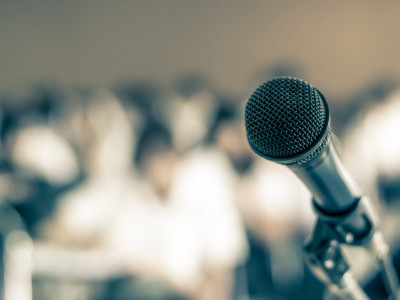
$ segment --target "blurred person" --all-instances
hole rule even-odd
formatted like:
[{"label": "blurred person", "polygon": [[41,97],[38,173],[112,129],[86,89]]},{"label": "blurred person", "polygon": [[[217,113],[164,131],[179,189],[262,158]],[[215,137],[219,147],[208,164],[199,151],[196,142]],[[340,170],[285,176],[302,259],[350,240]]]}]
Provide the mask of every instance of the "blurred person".
[{"label": "blurred person", "polygon": [[142,136],[144,130],[146,125],[152,123],[152,120],[157,120],[157,122],[168,127],[163,118],[163,112],[159,108],[164,101],[167,101],[165,93],[163,91],[159,86],[149,82],[130,82],[121,84],[114,88],[114,92],[120,101],[126,115],[131,126],[134,135],[133,156],[135,156],[139,136]]},{"label": "blurred person", "polygon": [[220,102],[217,111],[214,123],[213,123],[209,132],[208,142],[213,144],[226,154],[234,170],[239,176],[243,176],[252,169],[254,161],[254,156],[247,143],[245,129],[242,119],[242,115],[241,111],[244,109],[236,99],[228,99],[230,98],[220,96]]},{"label": "blurred person", "polygon": [[34,290],[32,269],[33,247],[32,238],[37,238],[38,234],[37,229],[39,223],[53,213],[57,197],[74,184],[79,176],[79,167],[74,153],[70,145],[60,133],[48,126],[50,117],[58,103],[59,98],[58,91],[47,87],[36,87],[22,92],[8,94],[2,100],[3,113],[1,121],[1,136],[2,148],[0,160],[0,176],[1,220],[0,225],[2,261],[1,263],[2,299],[32,299]]},{"label": "blurred person", "polygon": [[223,154],[210,147],[198,146],[178,155],[168,130],[156,122],[150,124],[142,139],[140,139],[136,162],[144,177],[154,186],[157,193],[163,201],[170,219],[166,227],[170,229],[169,238],[163,246],[163,253],[160,257],[165,256],[164,266],[169,273],[169,278],[175,286],[191,299],[230,299],[232,288],[232,277],[235,266],[243,259],[245,242],[240,220],[234,207],[234,184],[229,164]]},{"label": "blurred person", "polygon": [[[155,124],[167,124],[171,129],[172,144],[173,151],[164,151],[160,154],[153,156],[151,152],[156,152],[159,147],[155,142],[145,151],[138,151],[147,154],[143,161],[137,160],[137,164],[145,173],[145,177],[149,178],[158,191],[159,195],[164,195],[166,204],[176,216],[177,224],[182,224],[182,228],[175,232],[180,235],[184,235],[181,242],[186,240],[184,248],[188,248],[187,253],[193,252],[194,257],[199,257],[190,263],[190,255],[185,255],[171,250],[170,255],[181,257],[181,264],[175,263],[175,276],[183,282],[187,282],[186,286],[192,286],[190,293],[198,294],[197,298],[210,299],[229,298],[231,279],[235,266],[242,258],[246,243],[242,226],[235,207],[234,186],[235,177],[230,164],[224,153],[207,141],[216,114],[219,101],[209,86],[201,77],[189,76],[178,81],[175,91],[169,93],[170,97],[164,102],[159,104],[158,109],[154,113]],[[223,231],[215,230],[223,225]],[[179,242],[177,234],[174,242]],[[221,259],[220,264],[217,260],[214,256]],[[140,145],[145,145],[147,141],[143,141]]]},{"label": "blurred person", "polygon": [[343,143],[343,152],[349,167],[358,179],[363,188],[370,191],[371,195],[377,196],[377,185],[380,178],[395,178],[400,172],[400,159],[398,155],[400,147],[400,139],[396,138],[398,129],[400,128],[399,118],[400,114],[400,108],[399,104],[400,94],[399,90],[395,90],[386,98],[378,102],[372,103],[363,107],[354,119],[352,126],[345,132]]},{"label": "blurred person", "polygon": [[[65,133],[74,143],[85,173],[85,180],[73,190],[63,195],[58,205],[58,209],[54,217],[57,222],[51,226],[44,226],[47,236],[56,239],[71,239],[75,242],[84,242],[90,240],[91,235],[98,230],[98,226],[102,227],[109,216],[107,210],[101,210],[101,205],[109,205],[114,206],[110,197],[118,189],[119,181],[127,177],[131,169],[131,155],[134,135],[123,109],[116,97],[109,92],[104,90],[68,94],[64,106],[63,117],[59,122],[59,126],[65,127]],[[63,235],[58,235],[57,230],[63,230]],[[102,199],[107,202],[101,203]],[[97,210],[92,209],[97,206]],[[55,234],[50,233],[54,230]]]},{"label": "blurred person", "polygon": [[179,153],[184,153],[195,147],[200,146],[205,143],[212,125],[215,121],[216,114],[219,104],[219,100],[214,89],[208,81],[202,76],[193,74],[185,76],[177,80],[172,89],[167,93],[168,97],[168,101],[163,101],[159,102],[157,113],[158,119],[168,126],[171,130],[175,147]]},{"label": "blurred person", "polygon": [[151,184],[161,199],[166,200],[169,196],[170,187],[174,178],[174,174],[179,158],[174,148],[171,134],[167,128],[156,121],[149,121],[138,142],[138,148],[135,154],[134,162],[136,166],[145,180]]},{"label": "blurred person", "polygon": [[359,184],[363,192],[371,198],[379,209],[379,214],[382,215],[382,226],[384,233],[392,244],[393,252],[398,249],[398,242],[400,238],[395,228],[398,214],[400,193],[398,189],[400,174],[400,140],[397,133],[400,129],[400,90],[396,89],[384,97],[380,97],[364,106],[353,119],[353,123],[344,134],[342,150],[345,162]]},{"label": "blurred person", "polygon": [[247,255],[247,244],[244,227],[236,205],[236,186],[239,179],[227,152],[219,146],[214,135],[218,121],[226,111],[235,106],[234,102],[219,93],[202,77],[193,75],[184,77],[176,83],[169,106],[165,112],[171,128],[174,144],[180,156],[175,179],[171,188],[170,202],[184,216],[186,215],[193,228],[201,228],[197,235],[202,238],[201,242],[204,249],[203,268],[206,275],[201,294],[202,299],[225,299],[235,298],[233,285],[236,268],[242,264]]},{"label": "blurred person", "polygon": [[197,299],[232,299],[234,269],[242,264],[247,254],[247,243],[243,224],[236,206],[236,189],[237,179],[228,159],[222,151],[215,147],[208,147],[197,147],[186,153],[182,158],[177,167],[175,179],[171,188],[170,203],[180,217],[191,229],[193,237],[188,241],[193,248],[197,243],[201,250],[201,258],[200,273],[202,277]]},{"label": "blurred person", "polygon": [[59,92],[51,88],[42,87],[40,88],[30,89],[22,93],[10,94],[3,100],[4,110],[1,129],[2,145],[1,167],[2,171],[1,179],[2,195],[22,216],[31,235],[36,236],[36,225],[43,219],[52,214],[58,195],[73,186],[80,179],[81,169],[73,148],[67,139],[58,131],[49,125],[51,117],[59,103]]}]

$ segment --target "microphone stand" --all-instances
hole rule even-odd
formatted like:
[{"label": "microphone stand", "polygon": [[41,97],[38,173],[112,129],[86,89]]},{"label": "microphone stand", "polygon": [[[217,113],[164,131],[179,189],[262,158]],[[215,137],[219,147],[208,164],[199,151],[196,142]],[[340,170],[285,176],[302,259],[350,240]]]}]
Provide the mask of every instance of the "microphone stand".
[{"label": "microphone stand", "polygon": [[304,249],[304,255],[306,263],[315,276],[323,283],[327,286],[328,290],[339,299],[352,300],[365,300],[370,299],[365,293],[353,276],[350,271],[350,268],[340,246],[339,242],[335,238],[336,234],[332,231],[332,227],[325,221],[318,218],[311,240],[306,242]]},{"label": "microphone stand", "polygon": [[[354,208],[344,214],[332,216],[324,213],[319,210],[314,201],[314,207],[317,211],[319,216],[311,238],[305,245],[304,249],[305,259],[312,272],[324,283],[325,283],[330,291],[341,299],[362,300],[369,299],[368,297],[351,274],[349,266],[343,254],[339,244],[345,244],[355,246],[364,246],[369,253],[375,258],[379,265],[384,285],[391,300],[399,300],[398,295],[398,289],[399,285],[398,280],[389,252],[389,247],[385,242],[382,233],[377,229],[378,219],[375,215],[366,197],[362,197]],[[365,227],[363,231],[357,230],[350,226],[355,215],[362,216],[365,223]]]}]

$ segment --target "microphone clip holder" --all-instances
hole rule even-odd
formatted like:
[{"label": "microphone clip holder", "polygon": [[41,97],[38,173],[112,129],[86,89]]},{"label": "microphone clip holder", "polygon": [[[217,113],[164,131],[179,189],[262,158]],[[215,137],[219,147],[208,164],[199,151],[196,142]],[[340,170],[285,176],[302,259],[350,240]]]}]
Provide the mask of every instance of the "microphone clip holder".
[{"label": "microphone clip holder", "polygon": [[327,226],[332,227],[330,232],[331,238],[337,240],[339,243],[356,246],[368,244],[374,235],[379,226],[378,218],[367,197],[363,196],[354,202],[352,206],[341,212],[336,212],[334,213],[325,211],[319,206],[313,198],[313,206],[319,218],[325,222]]},{"label": "microphone clip holder", "polygon": [[341,213],[334,214],[323,211],[313,199],[314,208],[318,214],[318,218],[312,235],[309,241],[306,242],[304,248],[305,260],[308,265],[317,278],[327,285],[330,291],[341,299],[369,299],[353,277],[350,272],[350,268],[340,248],[341,244],[345,244],[353,246],[362,246],[373,255],[376,260],[381,267],[384,284],[388,293],[393,299],[397,299],[398,281],[389,253],[389,248],[379,230],[379,225],[378,218],[371,206],[369,200],[365,197],[361,197],[348,209]]},{"label": "microphone clip holder", "polygon": [[307,264],[310,269],[319,280],[326,285],[329,291],[339,299],[354,300],[364,300],[369,299],[365,293],[351,274],[349,265],[344,255],[339,243],[336,239],[337,234],[333,230],[332,226],[325,221],[319,218],[317,221],[312,237],[305,243],[304,250],[304,257]]}]

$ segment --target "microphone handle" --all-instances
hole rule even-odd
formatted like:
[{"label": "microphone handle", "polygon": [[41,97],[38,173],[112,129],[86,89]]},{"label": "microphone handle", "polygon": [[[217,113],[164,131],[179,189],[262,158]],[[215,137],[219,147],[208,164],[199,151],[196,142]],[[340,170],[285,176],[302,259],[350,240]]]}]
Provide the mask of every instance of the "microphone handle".
[{"label": "microphone handle", "polygon": [[289,168],[295,173],[311,192],[314,198],[316,203],[320,209],[328,214],[338,215],[349,209],[361,196],[361,192],[357,185],[344,166],[338,155],[331,137],[330,136],[325,149],[320,155],[304,163],[288,165]]},{"label": "microphone handle", "polygon": [[307,187],[313,196],[313,203],[315,211],[321,218],[338,226],[346,236],[344,238],[344,242],[352,244],[358,244],[371,237],[376,226],[377,228],[378,219],[373,208],[366,197],[363,197],[360,190],[342,163],[332,141],[332,137],[330,135],[327,146],[322,154],[306,163],[287,165]]}]

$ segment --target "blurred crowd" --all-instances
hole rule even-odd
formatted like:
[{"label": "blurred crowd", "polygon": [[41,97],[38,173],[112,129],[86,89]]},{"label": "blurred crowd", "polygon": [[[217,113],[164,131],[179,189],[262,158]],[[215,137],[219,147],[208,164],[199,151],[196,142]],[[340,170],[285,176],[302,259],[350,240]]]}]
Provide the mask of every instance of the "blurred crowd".
[{"label": "blurred crowd", "polygon": [[[310,203],[311,195],[288,169],[257,157],[251,152],[246,139],[243,117],[246,100],[221,91],[200,76],[187,76],[168,87],[136,82],[123,84],[113,89],[84,88],[68,89],[51,86],[42,86],[0,96],[0,149],[1,249],[3,256],[1,280],[6,300],[15,299],[121,300],[134,299],[242,300],[249,299],[322,299],[323,287],[308,270],[303,261],[302,244],[312,230],[315,219]],[[379,207],[390,241],[396,245],[395,223],[400,176],[400,93],[391,85],[378,82],[348,99],[336,99],[331,107],[333,129],[338,136],[338,149],[357,182]]]}]

